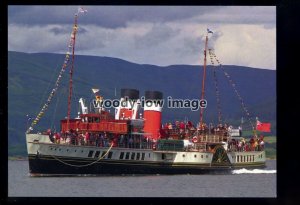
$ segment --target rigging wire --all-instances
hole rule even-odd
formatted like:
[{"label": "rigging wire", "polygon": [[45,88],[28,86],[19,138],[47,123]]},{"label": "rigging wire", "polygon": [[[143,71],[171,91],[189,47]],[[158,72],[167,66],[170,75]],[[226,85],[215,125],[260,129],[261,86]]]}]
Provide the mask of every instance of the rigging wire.
[{"label": "rigging wire", "polygon": [[113,143],[111,143],[111,145],[104,155],[99,158],[95,161],[87,164],[81,165],[76,165],[65,162],[53,155],[51,155],[53,158],[62,163],[69,166],[76,167],[84,167],[91,166],[91,165],[96,163],[103,159],[109,152],[112,148],[113,147]]},{"label": "rigging wire", "polygon": [[36,110],[36,112],[37,114],[40,108],[41,108],[43,103],[45,100],[46,95],[49,91],[50,90],[50,86],[52,85],[56,75],[58,74],[56,74],[59,68],[59,63],[57,58],[57,62],[56,67],[54,71],[55,72],[52,72],[51,80],[49,82],[47,87],[44,92],[40,101],[40,103]]},{"label": "rigging wire", "polygon": [[216,61],[226,77],[229,83],[232,87],[237,96],[246,115],[251,125],[253,131],[255,131],[253,122],[252,122],[250,114],[245,104],[243,99],[236,88],[236,84],[234,82],[231,78],[231,76],[227,73],[222,65],[216,56],[216,54],[211,50],[209,53]]},{"label": "rigging wire", "polygon": [[212,66],[213,66],[213,73],[215,88],[216,99],[217,103],[218,117],[218,123],[221,124],[222,124],[222,112],[221,105],[220,94],[218,86],[218,81],[216,73],[216,68],[214,64],[213,58],[211,54],[211,49],[207,49],[209,50],[209,54]]},{"label": "rigging wire", "polygon": [[[70,56],[72,53],[72,62],[75,62],[74,61],[74,50],[75,40],[75,36],[77,32],[77,22],[78,14],[82,12],[82,11],[77,10],[79,11],[75,14],[75,20],[70,39],[69,38],[68,50],[66,53],[63,65],[62,64],[61,69],[58,77],[56,81],[55,85],[50,94],[48,97],[47,101],[42,108],[36,117],[32,122],[30,126],[27,130],[26,133],[30,133],[33,129],[33,128],[39,121],[44,114],[51,102],[53,97],[57,91],[59,87],[61,80],[62,76],[66,69],[70,64]],[[70,71],[70,85],[72,85],[72,77],[73,63],[72,63],[72,67]],[[72,86],[70,86],[69,100],[72,93]],[[68,122],[69,120],[70,107],[68,104]]]}]

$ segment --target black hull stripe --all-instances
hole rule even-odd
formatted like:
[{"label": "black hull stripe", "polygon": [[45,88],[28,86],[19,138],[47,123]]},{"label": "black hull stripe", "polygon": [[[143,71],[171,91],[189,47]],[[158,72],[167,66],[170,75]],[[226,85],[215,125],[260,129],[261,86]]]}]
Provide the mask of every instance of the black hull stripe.
[{"label": "black hull stripe", "polygon": [[[31,174],[62,175],[84,175],[88,174],[97,175],[103,175],[107,174],[111,175],[130,174],[185,174],[189,173],[192,174],[196,174],[209,173],[217,171],[226,171],[231,170],[235,168],[246,167],[253,167],[255,168],[260,167],[264,167],[265,163],[257,163],[249,165],[237,165],[227,166],[223,165],[207,164],[165,163],[161,163],[144,161],[140,161],[136,162],[132,161],[110,160],[102,160],[90,166],[82,167],[75,167],[69,166],[55,159],[51,156],[41,156],[37,157],[33,155],[29,155],[29,166]],[[81,165],[86,164],[91,162],[91,160],[87,161],[79,161],[75,159],[65,158],[60,157],[60,160],[68,162],[70,164],[71,160],[75,165]]]}]

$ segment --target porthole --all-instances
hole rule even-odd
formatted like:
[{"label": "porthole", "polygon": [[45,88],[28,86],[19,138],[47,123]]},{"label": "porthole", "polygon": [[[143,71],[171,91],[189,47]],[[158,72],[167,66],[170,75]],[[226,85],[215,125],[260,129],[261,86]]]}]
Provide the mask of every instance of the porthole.
[{"label": "porthole", "polygon": [[185,154],[181,155],[184,157],[185,157]]},{"label": "porthole", "polygon": [[195,153],[194,157],[196,158],[197,156]]}]

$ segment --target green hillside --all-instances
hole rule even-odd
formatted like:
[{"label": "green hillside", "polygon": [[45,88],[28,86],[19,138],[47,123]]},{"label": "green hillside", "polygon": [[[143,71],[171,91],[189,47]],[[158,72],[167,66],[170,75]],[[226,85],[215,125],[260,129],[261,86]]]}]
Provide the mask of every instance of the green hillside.
[{"label": "green hillside", "polygon": [[[202,66],[176,65],[164,67],[149,65],[141,65],[114,58],[87,56],[76,56],[74,75],[74,91],[72,109],[72,117],[77,116],[78,109],[78,99],[82,97],[88,100],[93,99],[92,87],[100,88],[103,97],[111,99],[120,98],[120,88],[133,88],[140,90],[140,96],[143,96],[146,90],[158,90],[163,92],[165,100],[168,96],[184,99],[198,99],[201,92]],[[8,131],[9,155],[25,154],[25,132],[28,126],[27,115],[35,117],[45,102],[54,85],[65,55],[44,53],[30,54],[15,52],[8,52]],[[225,70],[230,74],[245,103],[253,117],[258,116],[261,121],[272,121],[272,134],[276,136],[276,71],[236,66],[224,66]],[[68,79],[68,70],[63,74],[61,86],[51,103],[48,110],[37,126],[36,130],[44,130],[51,127],[59,130],[59,120],[65,118],[67,111]],[[236,125],[240,125],[240,120],[243,115],[240,102],[221,70],[217,69],[222,111],[224,122],[232,122]],[[217,107],[212,67],[208,65],[206,87],[206,98],[208,105],[203,116],[207,122],[217,122]],[[199,111],[194,112],[189,109],[170,109],[163,107],[163,122],[188,119],[195,123],[199,121]],[[249,126],[249,122],[245,121],[245,125]],[[115,97],[115,88],[118,92]]]}]

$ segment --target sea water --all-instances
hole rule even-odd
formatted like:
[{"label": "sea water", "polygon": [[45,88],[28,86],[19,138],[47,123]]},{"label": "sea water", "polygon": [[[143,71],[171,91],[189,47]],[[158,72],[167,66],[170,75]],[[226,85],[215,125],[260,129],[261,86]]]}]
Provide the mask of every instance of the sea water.
[{"label": "sea water", "polygon": [[8,160],[8,196],[11,197],[276,197],[276,160],[267,160],[267,165],[265,169],[241,169],[235,170],[230,173],[218,174],[192,175],[167,175],[123,176],[105,176],[65,177],[31,177],[29,174],[28,161],[14,161]]}]

